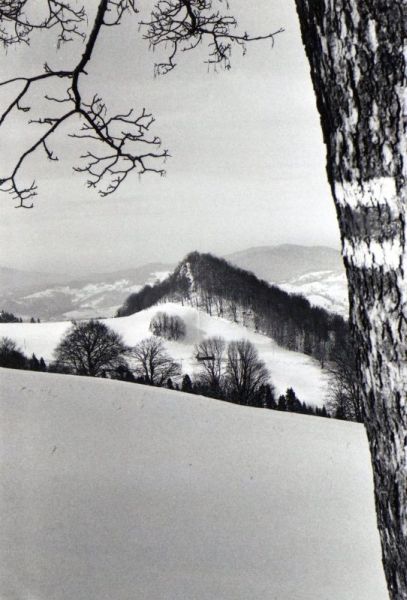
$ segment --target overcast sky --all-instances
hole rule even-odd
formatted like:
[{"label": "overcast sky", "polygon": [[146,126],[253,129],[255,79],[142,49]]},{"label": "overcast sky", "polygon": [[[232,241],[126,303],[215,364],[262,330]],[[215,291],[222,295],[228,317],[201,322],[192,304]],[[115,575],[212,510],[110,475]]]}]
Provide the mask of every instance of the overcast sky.
[{"label": "overcast sky", "polygon": [[[286,31],[276,38],[274,49],[268,41],[251,45],[245,58],[235,50],[231,71],[209,72],[200,53],[184,53],[173,72],[159,79],[153,77],[154,53],[150,52],[138,29],[139,16],[129,17],[121,27],[104,29],[95,49],[87,80],[83,85],[89,93],[98,92],[109,106],[123,112],[132,107],[149,109],[156,119],[154,132],[162,138],[172,157],[167,163],[167,176],[130,177],[112,197],[100,198],[95,191],[86,189],[86,176],[73,173],[72,168],[83,150],[69,142],[62,132],[51,139],[50,144],[60,157],[59,163],[47,162],[41,150],[25,167],[26,177],[36,177],[40,191],[33,210],[14,209],[14,200],[4,194],[0,195],[0,264],[4,266],[45,271],[63,271],[74,275],[132,267],[152,261],[176,261],[193,249],[223,254],[253,246],[287,243],[339,246],[339,234],[325,173],[325,154],[306,61],[301,43],[293,0],[261,0],[251,5],[243,0],[231,0],[231,7],[239,16],[243,31],[266,33],[282,26]],[[65,48],[57,54],[46,38],[35,40],[31,47],[12,50],[1,58],[1,73],[12,74],[40,73],[45,59],[54,67],[72,66],[82,47]],[[1,176],[30,135],[18,118],[9,121],[1,140]],[[7,94],[3,91],[0,101],[5,102]]]}]

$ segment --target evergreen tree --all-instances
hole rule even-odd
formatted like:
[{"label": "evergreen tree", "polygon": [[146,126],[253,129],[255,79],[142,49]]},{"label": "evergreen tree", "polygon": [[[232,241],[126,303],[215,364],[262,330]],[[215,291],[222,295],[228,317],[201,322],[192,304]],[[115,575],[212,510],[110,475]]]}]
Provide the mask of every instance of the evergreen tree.
[{"label": "evergreen tree", "polygon": [[40,369],[40,363],[35,354],[33,352],[32,356],[29,361],[29,368],[30,370],[39,371]]},{"label": "evergreen tree", "polygon": [[193,387],[191,379],[189,375],[187,374],[185,374],[183,378],[181,387],[181,391],[188,393],[193,393]]}]

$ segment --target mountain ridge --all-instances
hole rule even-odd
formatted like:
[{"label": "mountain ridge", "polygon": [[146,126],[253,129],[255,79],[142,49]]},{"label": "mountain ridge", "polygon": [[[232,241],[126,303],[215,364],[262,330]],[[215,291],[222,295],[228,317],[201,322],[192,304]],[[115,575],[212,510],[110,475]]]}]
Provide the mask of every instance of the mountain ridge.
[{"label": "mountain ridge", "polygon": [[284,347],[305,353],[315,357],[322,362],[328,358],[333,347],[348,334],[345,321],[339,316],[329,313],[322,308],[314,307],[302,296],[288,293],[275,286],[257,278],[254,274],[233,265],[222,259],[209,254],[202,254],[193,251],[184,258],[167,278],[153,286],[146,286],[136,293],[131,294],[118,312],[116,316],[127,316],[166,301],[189,304],[212,315],[223,317],[250,327],[272,338]]},{"label": "mountain ridge", "polygon": [[[65,319],[113,316],[129,294],[156,278],[162,279],[165,274],[173,270],[176,265],[160,262],[152,262],[145,265],[112,271],[94,273],[76,276],[63,274],[37,273],[16,270],[9,267],[0,268],[0,308],[25,319],[36,318],[56,321]],[[344,316],[347,314],[347,297],[346,280],[339,253],[330,247],[320,246],[304,246],[292,244],[284,244],[277,246],[258,246],[227,255],[226,258],[239,267],[254,273],[257,277],[280,286],[291,293],[299,293],[310,299],[312,303]],[[302,279],[306,274],[307,282]]]}]

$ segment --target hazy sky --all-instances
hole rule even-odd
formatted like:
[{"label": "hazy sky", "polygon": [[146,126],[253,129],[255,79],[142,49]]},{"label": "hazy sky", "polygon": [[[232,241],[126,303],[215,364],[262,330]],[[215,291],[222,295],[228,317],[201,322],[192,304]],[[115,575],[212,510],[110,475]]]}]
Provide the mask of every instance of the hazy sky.
[{"label": "hazy sky", "polygon": [[[338,229],[325,173],[325,154],[306,61],[301,43],[293,0],[261,0],[251,5],[243,0],[231,0],[231,9],[239,15],[242,31],[265,33],[283,26],[286,32],[278,36],[273,49],[268,41],[251,45],[245,58],[236,49],[230,71],[209,72],[200,52],[183,54],[175,70],[163,78],[153,78],[154,53],[150,52],[138,29],[139,15],[129,17],[122,26],[103,30],[83,85],[88,93],[98,92],[110,107],[125,113],[130,107],[149,109],[156,117],[155,132],[173,157],[167,161],[167,176],[162,178],[152,175],[130,177],[112,197],[100,198],[95,191],[86,189],[86,176],[71,172],[84,149],[70,143],[62,133],[54,136],[49,144],[60,156],[60,163],[49,163],[41,151],[24,167],[28,178],[35,175],[40,190],[33,210],[15,209],[13,200],[3,193],[0,197],[0,265],[19,268],[80,274],[131,267],[151,261],[175,261],[194,249],[222,254],[252,246],[286,243],[339,245]],[[13,49],[1,58],[0,67],[4,75],[41,72],[44,61],[61,68],[72,65],[81,51],[81,46],[64,47],[58,55],[47,39],[34,39],[30,48]],[[8,122],[1,140],[0,177],[30,136],[18,117]],[[0,101],[6,102],[7,94],[3,89]],[[152,3],[143,1],[144,8]]]}]

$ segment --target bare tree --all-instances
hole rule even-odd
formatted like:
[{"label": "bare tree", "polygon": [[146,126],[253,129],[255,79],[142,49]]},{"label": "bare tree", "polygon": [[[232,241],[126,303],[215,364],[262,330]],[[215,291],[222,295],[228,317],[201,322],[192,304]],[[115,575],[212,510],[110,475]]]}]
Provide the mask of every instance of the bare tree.
[{"label": "bare tree", "polygon": [[[81,155],[81,163],[74,167],[75,171],[86,174],[88,187],[97,188],[102,197],[114,193],[130,173],[156,173],[164,176],[163,162],[169,155],[158,136],[150,133],[155,119],[145,108],[137,114],[133,107],[127,107],[120,113],[112,114],[99,94],[88,97],[84,95],[82,83],[88,72],[98,38],[106,28],[119,25],[124,17],[138,12],[135,0],[99,0],[95,14],[85,4],[81,7],[73,0],[46,0],[46,15],[33,14],[26,0],[0,0],[0,40],[5,47],[20,43],[30,43],[33,31],[56,31],[57,46],[78,39],[83,39],[84,49],[73,68],[56,69],[46,62],[43,71],[32,76],[20,75],[0,81],[0,86],[12,89],[14,84],[20,84],[20,88],[0,115],[0,129],[9,116],[17,111],[27,114],[31,109],[30,91],[41,90],[44,104],[42,116],[28,120],[39,128],[39,135],[20,155],[10,173],[0,175],[0,189],[9,192],[17,199],[19,207],[30,208],[37,189],[35,178],[29,186],[21,183],[21,173],[28,158],[38,150],[42,150],[49,161],[57,161],[58,157],[52,147],[52,136],[62,125],[75,120],[80,124],[75,133],[68,134],[85,141],[87,150]],[[231,16],[225,15],[212,8],[212,0],[158,0],[153,7],[150,19],[139,24],[152,48],[162,45],[171,50],[168,59],[154,67],[159,75],[174,69],[176,54],[193,49],[207,39],[209,47],[209,63],[229,68],[232,45],[240,45],[245,52],[247,42],[274,38],[279,31],[263,36],[236,33],[237,21]],[[61,81],[65,86],[61,94]]]},{"label": "bare tree", "polygon": [[216,336],[205,339],[194,347],[194,351],[195,357],[199,364],[198,377],[199,384],[210,389],[215,395],[221,395],[224,384],[224,362],[226,346],[225,340],[219,336]]},{"label": "bare tree", "polygon": [[143,378],[145,382],[151,385],[163,385],[170,378],[179,376],[181,373],[181,367],[167,352],[162,341],[154,337],[150,337],[143,340],[131,349],[131,355],[135,362],[135,374]]},{"label": "bare tree", "polygon": [[266,385],[270,379],[270,375],[264,362],[259,358],[257,350],[249,340],[242,339],[240,340],[231,342],[228,346],[226,369],[226,383],[229,395],[233,401],[239,404],[251,405],[256,404],[255,400],[262,386]]},{"label": "bare tree", "polygon": [[157,312],[151,320],[149,328],[153,335],[164,338],[168,340],[176,340],[185,337],[186,329],[184,321],[178,315],[170,315],[164,312]]},{"label": "bare tree", "polygon": [[54,352],[57,363],[79,375],[86,375],[96,377],[102,377],[106,371],[113,370],[127,365],[125,357],[129,349],[124,343],[120,335],[115,332],[102,322],[97,320],[89,320],[91,321],[74,323]]},{"label": "bare tree", "polygon": [[357,368],[356,353],[351,339],[347,337],[340,340],[331,351],[330,362],[324,367],[327,373],[329,378],[327,406],[330,412],[337,418],[341,418],[352,421],[363,422],[362,402]]}]

